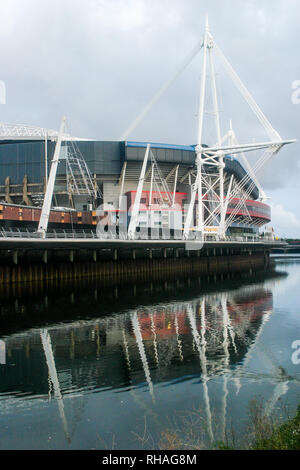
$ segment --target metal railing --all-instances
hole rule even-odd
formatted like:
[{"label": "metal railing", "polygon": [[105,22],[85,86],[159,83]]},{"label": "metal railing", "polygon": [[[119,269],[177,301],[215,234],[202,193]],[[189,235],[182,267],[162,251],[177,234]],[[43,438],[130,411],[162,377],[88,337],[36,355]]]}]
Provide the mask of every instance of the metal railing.
[{"label": "metal railing", "polygon": [[[98,237],[95,231],[91,230],[76,230],[76,231],[60,229],[54,230],[54,229],[46,234],[46,239],[72,239],[76,240],[89,239],[95,239],[104,241],[119,240],[126,240],[126,237],[102,238]],[[270,240],[263,237],[247,236],[244,237],[240,236],[226,236],[225,238],[219,239],[204,239],[203,242],[216,243],[236,242],[243,243],[260,243],[264,242],[266,244],[280,244],[284,243],[284,240]],[[35,231],[26,229],[12,228],[4,231],[3,227],[0,231],[0,239],[41,239],[41,234]],[[148,238],[139,238],[140,241],[166,241],[169,239],[158,238],[154,239]],[[170,238],[169,241],[175,241],[198,242],[201,240],[186,240],[175,238]]]},{"label": "metal railing", "polygon": [[[89,231],[84,230],[76,231],[69,231],[61,229],[62,230],[54,230],[46,234],[46,239],[97,239],[96,233],[91,230]],[[41,234],[35,231],[31,231],[27,229],[23,230],[17,229],[12,230],[12,229],[7,230],[1,229],[0,232],[0,238],[15,238],[20,239],[24,238],[29,239],[27,238],[34,239],[41,239]]]}]

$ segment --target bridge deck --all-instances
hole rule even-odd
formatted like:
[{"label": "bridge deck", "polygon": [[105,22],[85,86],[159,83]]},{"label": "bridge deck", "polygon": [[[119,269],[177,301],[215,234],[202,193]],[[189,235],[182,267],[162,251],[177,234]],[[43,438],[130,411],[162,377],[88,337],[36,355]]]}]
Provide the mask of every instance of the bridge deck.
[{"label": "bridge deck", "polygon": [[203,242],[199,241],[171,240],[129,240],[85,238],[48,238],[44,239],[38,238],[0,237],[0,250],[23,249],[95,249],[103,250],[104,249],[135,249],[139,248],[143,249],[180,248],[184,248],[187,250],[199,250],[203,248],[244,248],[248,250],[252,248],[257,248],[269,250],[276,249],[285,249],[286,244],[282,242],[268,241],[263,240],[259,241],[241,241],[235,240],[213,241],[207,241]]}]

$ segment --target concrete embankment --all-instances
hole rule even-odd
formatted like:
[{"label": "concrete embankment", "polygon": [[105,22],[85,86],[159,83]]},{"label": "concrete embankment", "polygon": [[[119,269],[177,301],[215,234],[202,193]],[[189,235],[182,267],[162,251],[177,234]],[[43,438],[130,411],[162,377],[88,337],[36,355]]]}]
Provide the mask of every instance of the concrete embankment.
[{"label": "concrete embankment", "polygon": [[87,277],[103,279],[120,280],[138,279],[142,280],[155,279],[173,278],[192,275],[207,275],[227,273],[245,272],[262,269],[267,265],[268,257],[262,251],[261,253],[228,255],[222,256],[190,256],[178,258],[174,257],[153,259],[131,259],[109,260],[102,259],[94,261],[88,261],[84,260],[76,261],[59,261],[46,263],[40,262],[31,262],[25,263],[0,265],[0,284],[51,280],[78,279]]},{"label": "concrete embankment", "polygon": [[98,277],[102,279],[134,280],[161,279],[173,277],[193,275],[206,275],[226,273],[247,272],[267,267],[269,262],[269,254],[273,246],[262,241],[254,242],[244,242],[228,241],[198,243],[170,240],[138,240],[130,241],[126,240],[68,239],[17,239],[1,238],[0,243],[0,284],[51,280],[78,279],[88,277]]}]

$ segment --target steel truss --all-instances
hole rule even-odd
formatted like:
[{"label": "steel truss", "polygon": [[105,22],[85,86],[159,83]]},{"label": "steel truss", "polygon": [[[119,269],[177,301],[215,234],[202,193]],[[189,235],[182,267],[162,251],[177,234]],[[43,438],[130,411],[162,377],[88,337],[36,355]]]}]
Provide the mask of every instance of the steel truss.
[{"label": "steel truss", "polygon": [[[241,219],[253,223],[246,206],[245,202],[256,185],[260,192],[260,200],[265,200],[266,196],[258,182],[256,174],[266,162],[286,144],[294,142],[293,140],[283,141],[278,133],[273,128],[216,44],[209,30],[207,18],[202,48],[203,56],[202,76],[200,89],[197,144],[195,150],[196,155],[195,164],[194,181],[191,186],[191,199],[187,214],[183,234],[184,240],[196,236],[201,238],[208,234],[214,234],[216,238],[224,238],[228,228],[232,223],[241,221],[240,211],[245,215]],[[220,128],[220,117],[217,94],[213,52],[216,52],[222,61],[230,77],[264,128],[270,140],[266,142],[239,145],[231,126],[227,135],[222,138]],[[215,146],[207,148],[202,145],[204,112],[207,83],[207,70],[210,66],[211,86],[213,101],[217,142]],[[224,156],[229,154],[234,155],[241,154],[248,173],[239,183],[231,178],[225,194]],[[253,169],[246,158],[245,153],[253,150],[266,150]],[[240,199],[234,210],[227,216],[227,208],[230,200],[238,197]],[[197,214],[194,218],[197,194],[198,195]]]},{"label": "steel truss", "polygon": [[85,160],[82,155],[78,147],[75,143],[71,141],[67,147],[66,160],[67,171],[68,191],[69,195],[86,195],[90,196],[94,200],[97,196],[97,192],[98,188],[95,185]]},{"label": "steel truss", "polygon": [[[293,140],[283,140],[267,119],[223,54],[221,50],[216,44],[212,35],[209,30],[207,18],[202,46],[198,46],[189,58],[189,62],[199,51],[203,51],[202,75],[199,99],[198,126],[197,144],[195,148],[195,167],[187,172],[178,182],[182,183],[188,177],[191,190],[191,196],[184,224],[183,239],[198,238],[204,238],[206,234],[212,235],[217,239],[224,238],[228,227],[233,223],[241,223],[256,226],[260,223],[253,219],[250,215],[246,205],[246,201],[257,186],[259,190],[259,197],[263,202],[267,198],[258,181],[257,174],[266,162],[285,145],[296,141]],[[233,82],[265,130],[269,140],[264,142],[240,144],[237,139],[230,123],[229,131],[225,136],[221,136],[220,115],[218,102],[213,52],[217,54]],[[208,66],[210,71],[216,138],[216,143],[212,148],[202,145],[205,105],[205,100],[207,89],[207,72]],[[133,239],[138,220],[140,199],[144,181],[148,175],[146,168],[150,147],[146,151],[128,233],[128,237]],[[240,181],[236,180],[233,175],[229,178],[224,172],[225,164],[224,159],[226,155],[241,156],[247,173]],[[126,137],[136,126],[157,100],[180,73],[176,72],[174,79],[168,81],[166,85],[161,88],[128,130]],[[164,192],[170,196],[166,181],[162,179],[157,165],[151,151],[151,195],[153,187],[155,170]],[[246,157],[246,152],[264,150],[264,152],[252,168]],[[227,214],[228,205],[233,198],[240,199],[231,213]],[[172,201],[174,205],[178,168],[174,168],[171,173],[176,171]],[[189,64],[186,60],[180,72]]]},{"label": "steel truss", "polygon": [[[19,124],[15,124],[0,122],[0,139],[8,139],[31,138],[37,138],[49,140],[57,140],[59,132],[55,130],[33,126]],[[84,140],[77,137],[72,136],[68,134],[64,133],[62,137],[64,141],[65,140]]]},{"label": "steel truss", "polygon": [[37,232],[41,234],[42,238],[46,238],[47,231],[55,183],[58,164],[62,159],[62,147],[67,149],[64,158],[66,159],[67,173],[68,189],[70,195],[88,195],[94,200],[96,199],[98,191],[98,187],[93,183],[91,175],[87,165],[76,143],[67,139],[68,145],[63,146],[65,138],[65,124],[66,118],[63,117],[58,135],[53,158],[42,208],[41,215]]}]

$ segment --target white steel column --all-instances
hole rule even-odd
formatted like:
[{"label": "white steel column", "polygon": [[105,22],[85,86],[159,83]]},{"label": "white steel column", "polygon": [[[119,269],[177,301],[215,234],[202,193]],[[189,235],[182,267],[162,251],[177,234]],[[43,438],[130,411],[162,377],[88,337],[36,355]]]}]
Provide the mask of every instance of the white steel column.
[{"label": "white steel column", "polygon": [[[210,41],[208,45],[209,60],[210,64],[212,93],[213,99],[215,119],[217,140],[219,146],[221,146],[222,136],[221,138],[220,120],[220,116],[218,104],[217,89],[216,84],[215,71],[213,57],[212,53],[212,49],[214,45],[213,39],[210,35]],[[218,151],[219,173],[219,193],[220,215],[220,222],[226,219],[225,218],[223,213],[224,211],[224,166],[225,168],[224,159],[224,154],[221,150],[219,153]],[[224,227],[221,222],[219,228],[219,235],[225,236],[225,232]]]},{"label": "white steel column", "polygon": [[153,184],[154,168],[153,162],[151,165],[151,180],[150,185],[149,202],[149,208],[150,208],[152,204],[152,200]]},{"label": "white steel column", "polygon": [[179,165],[176,166],[175,176],[173,192],[172,202],[172,206],[174,206],[175,202],[175,198],[177,185],[178,173]]},{"label": "white steel column", "polygon": [[126,160],[123,165],[122,173],[121,178],[121,186],[119,196],[119,210],[121,209],[122,197],[123,197],[124,185],[126,172],[127,162]]},{"label": "white steel column", "polygon": [[[198,125],[198,131],[196,153],[197,179],[197,185],[196,189],[198,193],[198,218],[197,227],[199,231],[203,232],[203,213],[202,188],[202,167],[203,163],[202,158],[202,144],[203,124],[205,101],[206,82],[207,64],[207,52],[208,48],[209,32],[208,18],[206,15],[206,21],[204,37],[203,50],[203,61],[202,76],[200,93],[199,104],[199,112],[198,116],[199,120]],[[193,213],[194,206],[191,208]]]},{"label": "white steel column", "polygon": [[46,130],[45,137],[45,182],[47,188],[48,176],[48,133]]},{"label": "white steel column", "polygon": [[198,191],[198,230],[203,230],[203,216],[202,193],[202,138],[203,128],[204,106],[206,83],[207,56],[208,38],[209,27],[208,26],[208,19],[206,16],[206,24],[203,43],[203,63],[201,85],[200,89],[199,106],[198,119],[199,117],[198,126],[198,130],[196,152],[196,160],[197,174],[195,183],[192,186],[191,201],[190,201],[186,218],[183,235],[184,239],[188,239],[189,237],[190,229],[193,217],[196,194]]},{"label": "white steel column", "polygon": [[225,222],[224,205],[224,169],[225,165],[224,160],[224,156],[223,152],[220,152],[219,159],[219,195],[220,201],[219,199],[220,209],[220,213],[219,232],[219,236],[224,237],[225,237],[225,230],[224,223],[222,223],[223,219]]},{"label": "white steel column", "polygon": [[232,185],[233,181],[233,175],[231,175],[231,176],[227,192],[226,198],[224,203],[223,210],[221,213],[220,226],[222,231],[222,233],[224,237],[226,232],[225,225],[226,215],[229,202],[230,198]]},{"label": "white steel column", "polygon": [[197,190],[199,190],[199,184],[201,187],[201,183],[199,183],[199,180],[201,180],[201,169],[199,169],[200,164],[197,160],[196,164],[197,166],[197,174],[196,178],[195,183],[191,185],[191,199],[189,204],[186,218],[184,227],[183,236],[184,239],[188,239],[189,237],[190,230],[191,224],[193,217],[194,213],[195,197],[196,199]]},{"label": "white steel column", "polygon": [[41,233],[42,238],[46,238],[48,224],[52,200],[57,169],[60,156],[62,137],[64,130],[65,122],[66,118],[64,117],[61,124],[56,145],[51,167],[50,173],[48,181],[45,195],[42,209],[38,229],[38,233]]},{"label": "white steel column", "polygon": [[216,134],[217,138],[218,146],[221,146],[222,136],[221,138],[220,119],[220,114],[218,104],[217,92],[215,74],[214,64],[212,52],[213,45],[214,45],[212,37],[210,35],[210,40],[208,46],[209,59],[211,75],[211,83],[213,100],[214,108],[215,119],[216,129]]},{"label": "white steel column", "polygon": [[148,157],[150,149],[150,144],[148,144],[146,150],[142,167],[141,171],[138,185],[134,204],[131,213],[131,217],[129,226],[128,231],[128,238],[134,241],[136,228],[138,220],[140,204],[140,201],[142,193],[146,170]]},{"label": "white steel column", "polygon": [[199,102],[199,111],[198,118],[199,116],[198,126],[198,130],[197,143],[199,147],[201,147],[202,139],[203,128],[204,106],[205,95],[206,85],[206,79],[207,59],[208,37],[209,32],[208,19],[206,16],[206,23],[204,36],[203,49],[203,63],[202,76],[200,93]]}]

